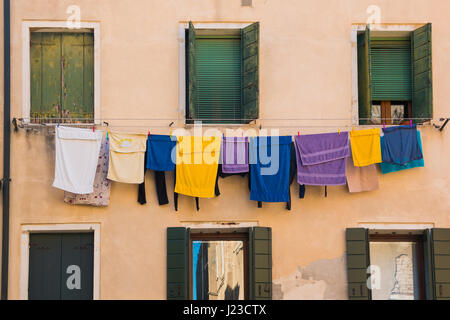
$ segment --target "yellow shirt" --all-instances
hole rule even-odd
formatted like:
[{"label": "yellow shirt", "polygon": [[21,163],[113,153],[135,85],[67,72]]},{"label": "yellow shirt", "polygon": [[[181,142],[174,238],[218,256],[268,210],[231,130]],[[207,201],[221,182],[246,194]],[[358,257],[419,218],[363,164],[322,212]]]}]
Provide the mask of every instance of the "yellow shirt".
[{"label": "yellow shirt", "polygon": [[374,128],[376,129],[371,129],[354,131],[350,131],[350,139],[354,166],[360,167],[382,162],[380,139],[380,133],[378,128]]},{"label": "yellow shirt", "polygon": [[176,177],[175,192],[181,194],[196,197],[210,198],[215,196],[215,184],[216,180],[220,154],[221,140],[221,136],[203,137],[199,136],[193,137],[189,136],[187,137],[178,137],[176,167]]},{"label": "yellow shirt", "polygon": [[109,166],[107,178],[118,182],[139,184],[144,182],[144,167],[146,146],[147,134],[129,134],[109,132],[110,151],[109,162]]}]

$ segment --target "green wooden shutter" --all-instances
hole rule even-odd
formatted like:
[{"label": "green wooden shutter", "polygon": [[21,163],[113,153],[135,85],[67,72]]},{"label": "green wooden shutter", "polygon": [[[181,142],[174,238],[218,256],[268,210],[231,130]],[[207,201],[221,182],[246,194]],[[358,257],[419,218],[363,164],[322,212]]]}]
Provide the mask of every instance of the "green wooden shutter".
[{"label": "green wooden shutter", "polygon": [[426,229],[423,233],[423,242],[424,264],[425,279],[426,293],[426,300],[430,300],[434,299],[433,278],[432,252],[433,254],[432,246],[431,229]]},{"label": "green wooden shutter", "polygon": [[371,84],[370,61],[370,29],[367,25],[365,32],[357,35],[358,67],[358,112],[360,120],[360,124],[366,124],[371,116]]},{"label": "green wooden shutter", "polygon": [[189,300],[189,255],[190,229],[181,227],[167,228],[167,300]]},{"label": "green wooden shutter", "polygon": [[242,48],[242,117],[247,123],[254,119],[257,119],[259,115],[259,46],[260,30],[259,23],[257,22],[241,30]]},{"label": "green wooden shutter", "polygon": [[432,37],[431,32],[432,30],[430,22],[424,26],[413,31],[411,36],[412,50],[413,89],[413,105],[412,110],[413,118],[425,118],[423,119],[416,120],[416,122],[422,122],[433,117],[433,104],[432,81],[432,52],[431,41]]},{"label": "green wooden shutter", "polygon": [[61,33],[31,33],[30,55],[31,77],[31,109],[30,116],[33,118],[59,118],[61,115],[61,82],[62,78],[61,57]]},{"label": "green wooden shutter", "polygon": [[72,118],[93,119],[94,111],[94,52],[93,45],[94,39],[92,33],[48,33],[32,32],[31,37],[30,55],[31,59],[31,118]]},{"label": "green wooden shutter", "polygon": [[379,40],[375,38],[371,39],[370,60],[371,82],[371,93],[372,101],[376,100],[405,101],[412,101],[412,81],[411,58],[411,47],[409,38],[405,40],[401,39],[395,40]]},{"label": "green wooden shutter", "polygon": [[240,38],[215,38],[197,36],[196,45],[197,106],[195,112],[195,118],[200,119],[208,123],[218,123],[214,119],[225,119],[220,121],[222,123],[234,123],[236,119],[241,119],[241,42]]},{"label": "green wooden shutter", "polygon": [[429,265],[431,265],[432,283],[432,297],[437,300],[450,300],[450,229],[435,228],[431,230],[431,252]]},{"label": "green wooden shutter", "polygon": [[197,94],[197,86],[196,49],[196,32],[193,23],[189,21],[188,40],[188,59],[187,64],[188,62],[188,111],[190,119],[196,119]]},{"label": "green wooden shutter", "polygon": [[250,229],[249,236],[249,300],[268,300],[272,299],[272,243],[271,228],[261,227],[254,227]]},{"label": "green wooden shutter", "polygon": [[369,251],[368,229],[360,228],[348,228],[346,231],[347,264],[348,295],[350,300],[371,300],[371,294],[370,290],[367,286],[368,275],[367,270],[370,264]]}]

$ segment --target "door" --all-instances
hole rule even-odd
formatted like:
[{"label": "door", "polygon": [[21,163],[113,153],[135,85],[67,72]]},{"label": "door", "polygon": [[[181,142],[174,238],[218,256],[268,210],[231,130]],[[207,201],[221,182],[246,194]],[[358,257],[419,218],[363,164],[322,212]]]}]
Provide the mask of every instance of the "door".
[{"label": "door", "polygon": [[93,267],[94,233],[37,233],[35,234],[30,234],[29,259],[29,275],[28,298],[31,300],[93,300]]}]

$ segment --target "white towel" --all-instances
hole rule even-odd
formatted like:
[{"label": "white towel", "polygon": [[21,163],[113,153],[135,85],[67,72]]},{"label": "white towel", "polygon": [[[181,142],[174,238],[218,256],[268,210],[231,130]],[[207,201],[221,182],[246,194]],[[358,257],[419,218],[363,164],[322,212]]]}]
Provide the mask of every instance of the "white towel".
[{"label": "white towel", "polygon": [[101,145],[102,135],[102,131],[94,131],[91,129],[85,129],[66,127],[56,127],[55,142],[56,155],[55,166],[55,178],[52,186],[75,194],[88,194],[93,192],[93,187],[98,161]]}]

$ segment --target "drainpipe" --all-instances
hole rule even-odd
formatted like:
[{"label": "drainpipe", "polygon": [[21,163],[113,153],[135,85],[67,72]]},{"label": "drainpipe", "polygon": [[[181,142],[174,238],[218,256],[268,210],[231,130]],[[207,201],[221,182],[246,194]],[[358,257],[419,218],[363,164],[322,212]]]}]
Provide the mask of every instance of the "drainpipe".
[{"label": "drainpipe", "polygon": [[1,280],[1,300],[7,300],[8,296],[8,276],[9,254],[9,222],[10,180],[10,106],[10,0],[3,0],[4,22],[4,138],[3,144],[4,148],[3,153],[3,164],[2,195],[3,208],[2,231],[2,257]]}]

